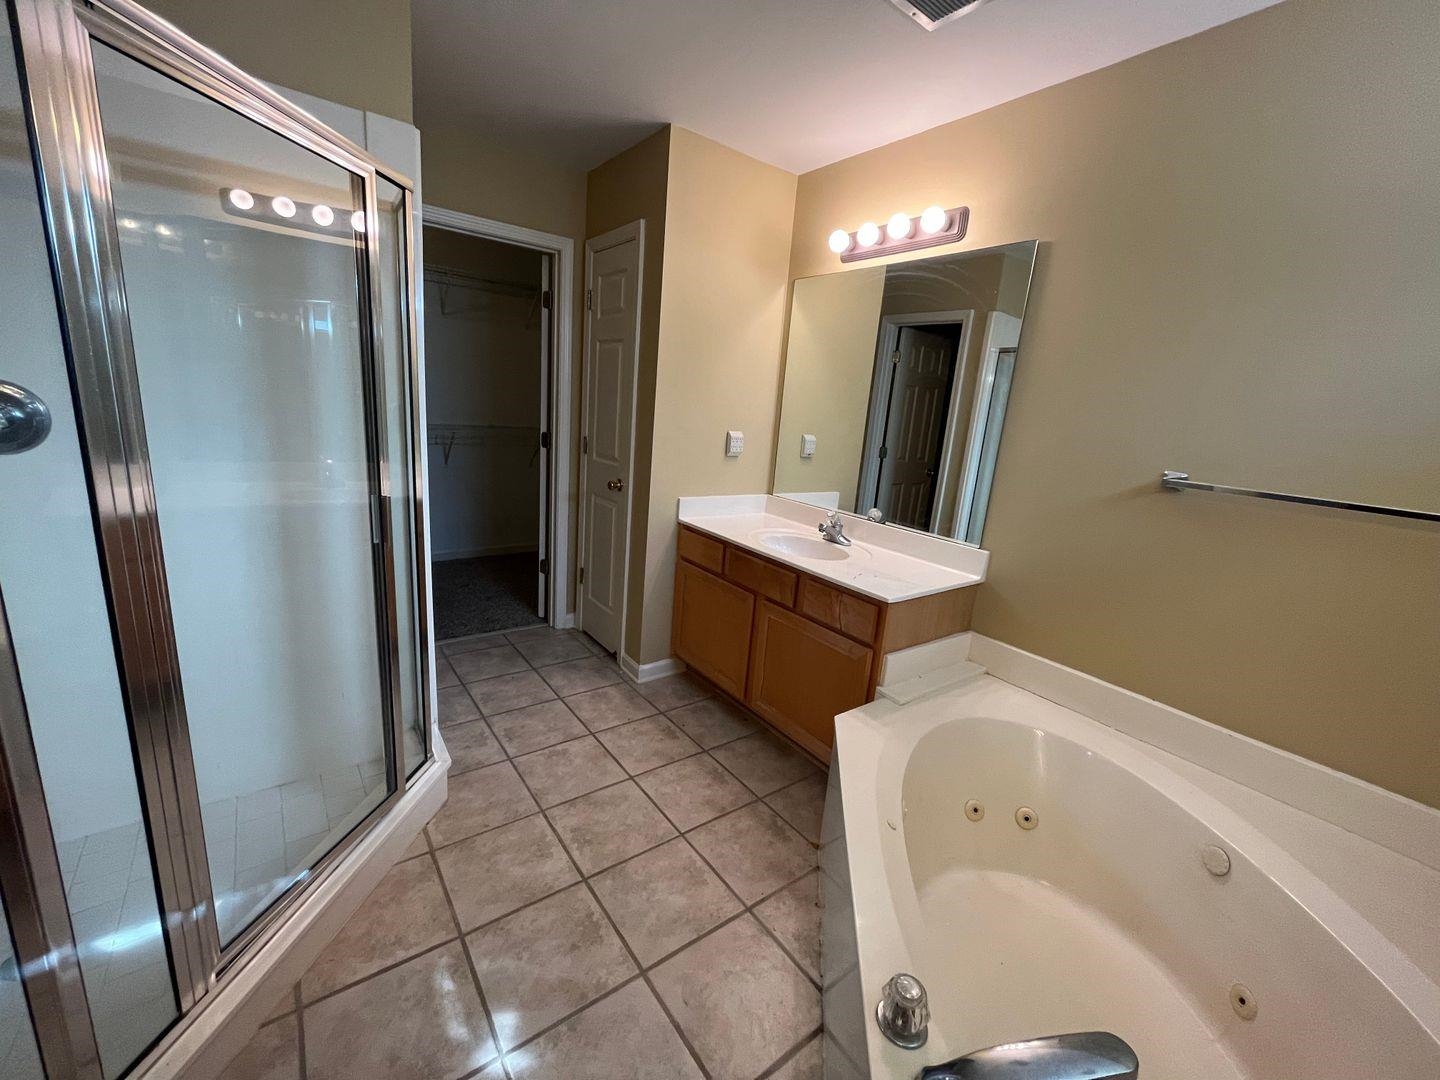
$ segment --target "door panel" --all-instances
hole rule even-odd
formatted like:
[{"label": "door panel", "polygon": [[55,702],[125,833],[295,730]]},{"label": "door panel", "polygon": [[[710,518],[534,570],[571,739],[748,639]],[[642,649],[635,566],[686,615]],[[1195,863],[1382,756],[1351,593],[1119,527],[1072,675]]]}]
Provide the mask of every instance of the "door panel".
[{"label": "door panel", "polygon": [[904,326],[900,331],[897,362],[890,394],[890,407],[885,436],[886,457],[881,466],[879,483],[880,505],[890,521],[917,528],[929,528],[936,481],[949,402],[951,381],[956,363],[956,347],[953,337]]},{"label": "door panel", "polygon": [[379,614],[383,608],[372,547],[380,539],[370,465],[374,451],[366,356],[365,279],[360,272],[365,240],[354,216],[366,212],[358,176],[98,42],[94,60],[136,370],[177,653],[221,941],[231,940],[385,797],[387,701],[380,670]]},{"label": "door panel", "polygon": [[633,239],[591,253],[588,286],[591,300],[587,332],[584,477],[582,484],[582,511],[585,522],[581,555],[580,622],[584,630],[608,649],[618,652],[621,646],[630,504],[640,259],[640,241]]}]

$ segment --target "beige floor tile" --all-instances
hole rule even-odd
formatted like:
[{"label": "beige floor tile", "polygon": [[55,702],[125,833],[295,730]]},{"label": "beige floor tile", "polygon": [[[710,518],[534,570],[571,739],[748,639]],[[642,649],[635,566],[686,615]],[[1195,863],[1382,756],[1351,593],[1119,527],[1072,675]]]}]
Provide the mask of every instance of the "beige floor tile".
[{"label": "beige floor tile", "polygon": [[686,831],[753,800],[754,794],[708,755],[701,754],[678,761],[640,776],[637,780],[680,831]]},{"label": "beige floor tile", "polygon": [[321,953],[300,981],[303,1000],[310,1002],[457,935],[457,931],[434,864],[428,857],[398,863],[391,869]]},{"label": "beige floor tile", "polygon": [[442,728],[474,719],[481,715],[478,707],[465,688],[458,685],[437,690],[439,721]]},{"label": "beige floor tile", "polygon": [[489,717],[489,723],[496,736],[509,754],[519,756],[588,734],[585,727],[562,701],[551,700]]},{"label": "beige floor tile", "polygon": [[613,660],[594,657],[589,657],[546,666],[539,669],[539,673],[557,694],[563,697],[576,694],[603,686],[620,683],[622,679],[619,667]]},{"label": "beige floor tile", "polygon": [[461,943],[457,941],[416,958],[304,1009],[307,1080],[353,1080],[372,1077],[388,1080],[452,1080],[486,1064],[495,1056],[495,1049]]},{"label": "beige floor tile", "polygon": [[549,810],[551,823],[585,875],[590,875],[676,835],[676,830],[633,782],[628,781],[589,794]]},{"label": "beige floor tile", "polygon": [[505,753],[485,720],[479,718],[446,728],[443,738],[452,760],[451,769],[452,775],[493,764],[504,759]]},{"label": "beige floor tile", "polygon": [[670,719],[698,744],[708,749],[759,731],[759,725],[735,705],[720,698],[708,698],[670,711]]},{"label": "beige floor tile", "polygon": [[821,897],[818,872],[812,872],[768,898],[754,909],[754,913],[775,935],[807,974],[818,983],[820,978]]},{"label": "beige floor tile", "polygon": [[220,1080],[300,1080],[298,1025],[297,1019],[293,1014],[261,1028],[220,1075]]},{"label": "beige floor tile", "polygon": [[713,692],[706,684],[687,673],[679,674],[640,684],[636,687],[642,695],[661,711],[667,712],[711,696]]},{"label": "beige floor tile", "polygon": [[436,857],[462,927],[467,932],[577,881],[578,873],[542,815],[537,814],[437,851]]},{"label": "beige floor tile", "polygon": [[557,1076],[601,1080],[700,1080],[702,1075],[684,1045],[645,983],[638,979],[602,999],[505,1059],[514,1080],[552,1080]]},{"label": "beige floor tile", "polygon": [[514,763],[542,806],[548,807],[623,780],[627,775],[592,735],[520,757]]},{"label": "beige floor tile", "polygon": [[444,688],[459,685],[461,681],[447,659],[443,656],[436,656],[437,688]]},{"label": "beige floor tile", "polygon": [[494,647],[468,652],[452,656],[450,662],[460,680],[465,683],[470,683],[527,670],[529,665],[517,649],[507,644],[500,644]]},{"label": "beige floor tile", "polygon": [[746,904],[752,904],[799,877],[816,865],[816,851],[775,813],[761,803],[754,803],[701,826],[687,834],[692,844]]},{"label": "beige floor tile", "polygon": [[631,977],[637,969],[585,885],[575,885],[469,935],[467,941],[503,1049],[513,1048]]},{"label": "beige floor tile", "polygon": [[700,752],[700,748],[664,716],[657,715],[599,732],[596,736],[631,775],[639,774]]},{"label": "beige floor tile", "polygon": [[765,800],[769,805],[813,844],[819,844],[826,789],[827,777],[823,774],[815,774],[766,796]]},{"label": "beige floor tile", "polygon": [[590,883],[641,963],[649,966],[739,912],[743,906],[683,839],[674,840],[597,875]]},{"label": "beige floor tile", "polygon": [[570,631],[555,628],[542,624],[535,625],[502,632],[503,638],[512,644],[518,644],[522,642],[555,638],[566,636]]},{"label": "beige floor tile", "polygon": [[822,1080],[822,1046],[823,1036],[815,1036],[779,1069],[772,1074],[770,1080]]},{"label": "beige floor tile", "polygon": [[651,974],[655,989],[715,1080],[752,1080],[820,1026],[820,1001],[818,991],[748,914],[728,924],[658,966]]},{"label": "beige floor tile", "polygon": [[414,838],[401,857],[401,861],[411,859],[421,855],[428,854],[430,849],[423,829],[415,838]]},{"label": "beige floor tile", "polygon": [[591,731],[599,731],[651,715],[658,712],[652,704],[627,684],[618,683],[570,696],[564,700],[571,709]]},{"label": "beige floor tile", "polygon": [[721,746],[712,751],[713,756],[757,794],[763,796],[795,782],[818,771],[808,758],[775,737],[765,733],[760,733]]},{"label": "beige floor tile", "polygon": [[441,651],[447,656],[457,655],[461,653],[507,644],[507,633],[503,631],[493,631],[485,633],[450,639],[440,642]]},{"label": "beige floor tile", "polygon": [[295,997],[295,987],[291,985],[277,1001],[264,1023],[269,1023],[293,1012],[296,1006]]},{"label": "beige floor tile", "polygon": [[527,670],[490,679],[468,685],[468,689],[482,712],[488,717],[554,698],[556,695],[538,674]]},{"label": "beige floor tile", "polygon": [[538,808],[509,761],[500,763],[449,777],[447,802],[427,826],[431,841],[437,848],[517,819],[533,812]]},{"label": "beige floor tile", "polygon": [[580,635],[572,631],[565,631],[558,634],[542,637],[523,638],[514,645],[532,666],[539,667],[571,660],[589,657],[593,655]]}]

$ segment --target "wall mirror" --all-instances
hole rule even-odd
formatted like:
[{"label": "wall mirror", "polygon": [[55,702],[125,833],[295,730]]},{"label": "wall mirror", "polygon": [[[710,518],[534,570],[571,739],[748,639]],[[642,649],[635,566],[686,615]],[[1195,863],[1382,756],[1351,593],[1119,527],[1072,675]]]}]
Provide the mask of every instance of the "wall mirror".
[{"label": "wall mirror", "polygon": [[976,545],[980,544],[1038,242],[1033,241],[860,269],[796,280],[793,290],[773,493],[824,508],[865,514],[877,509],[887,522]]}]

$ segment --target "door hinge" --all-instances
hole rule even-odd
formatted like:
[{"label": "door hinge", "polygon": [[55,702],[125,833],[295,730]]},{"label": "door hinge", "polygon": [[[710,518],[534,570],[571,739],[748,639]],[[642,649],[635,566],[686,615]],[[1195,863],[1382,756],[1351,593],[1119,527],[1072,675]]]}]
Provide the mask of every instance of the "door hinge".
[{"label": "door hinge", "polygon": [[540,435],[540,448],[548,450],[550,447],[550,433],[547,431],[542,431]]},{"label": "door hinge", "polygon": [[892,352],[891,359],[892,364],[898,364],[901,359],[901,354],[898,349]]},{"label": "door hinge", "polygon": [[541,297],[541,305],[543,309],[549,311],[552,307],[552,294],[550,290],[543,290]]},{"label": "door hinge", "polygon": [[584,584],[585,580],[585,567],[580,567],[578,571],[578,584]]},{"label": "door hinge", "polygon": [[582,435],[581,449],[582,454],[588,454],[588,435]]},{"label": "door hinge", "polygon": [[888,455],[888,448],[882,445],[879,449],[878,456],[880,460],[885,460]]},{"label": "door hinge", "polygon": [[548,558],[541,558],[539,564],[539,573],[542,575],[548,575]]},{"label": "door hinge", "polygon": [[591,289],[587,289],[585,299],[586,310],[588,311],[593,310],[593,293]]}]

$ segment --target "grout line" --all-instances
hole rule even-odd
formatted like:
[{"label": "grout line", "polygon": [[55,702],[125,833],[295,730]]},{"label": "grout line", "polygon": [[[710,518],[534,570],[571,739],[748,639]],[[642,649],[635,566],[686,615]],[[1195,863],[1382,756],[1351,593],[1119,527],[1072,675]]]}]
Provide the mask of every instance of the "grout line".
[{"label": "grout line", "polygon": [[765,1080],[773,1076],[820,1036],[823,1031],[823,1022],[804,1035],[799,1042],[786,1051],[769,1067],[760,1073],[755,1080]]},{"label": "grout line", "polygon": [[[496,1055],[502,1060],[502,1069],[508,1076],[508,1072],[503,1063],[503,1052],[494,1020],[472,956],[447,883],[441,870],[436,853],[432,850],[430,854],[431,863],[438,880],[455,928],[459,937],[460,948],[472,978]],[[481,1068],[488,1068],[494,1059],[482,1064]]]},{"label": "grout line", "polygon": [[292,991],[294,995],[295,1005],[296,1029],[299,1080],[307,1080],[308,1070],[305,1034],[303,1014],[304,1010],[304,1005],[300,987],[300,980],[297,979]]},{"label": "grout line", "polygon": [[375,978],[388,973],[411,961],[436,951],[461,939],[461,937],[452,936],[418,950],[351,981],[318,995],[312,1000],[305,1003],[307,1007],[313,1007]]}]

